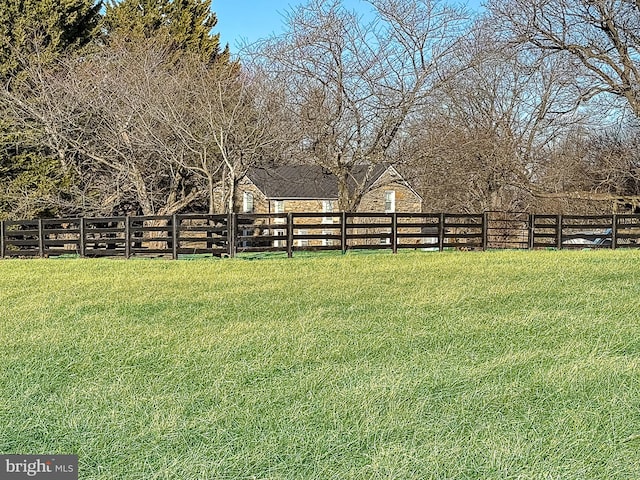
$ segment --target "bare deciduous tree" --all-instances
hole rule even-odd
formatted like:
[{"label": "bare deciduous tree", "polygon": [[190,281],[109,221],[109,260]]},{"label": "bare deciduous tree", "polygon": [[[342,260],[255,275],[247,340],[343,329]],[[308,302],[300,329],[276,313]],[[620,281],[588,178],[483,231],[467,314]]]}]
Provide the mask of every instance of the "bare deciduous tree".
[{"label": "bare deciduous tree", "polygon": [[126,204],[146,215],[176,213],[201,195],[186,182],[184,169],[180,168],[180,160],[185,153],[175,141],[166,118],[158,117],[156,107],[172,84],[168,79],[176,65],[167,61],[170,51],[161,45],[115,43],[90,56],[63,60],[56,68],[44,69],[35,63],[29,66],[29,89],[5,90],[3,94],[13,109],[16,118],[30,118],[57,152],[65,168],[74,168],[87,195],[83,200],[83,210],[107,213],[117,210]]},{"label": "bare deciduous tree", "polygon": [[585,101],[601,93],[608,93],[624,100],[636,116],[640,118],[640,2],[633,0],[489,0],[487,6],[496,21],[501,23],[508,37],[512,41],[529,45],[546,52],[560,55],[567,61],[582,65],[583,75],[579,82],[581,90],[578,100]]},{"label": "bare deciduous tree", "polygon": [[452,68],[457,73],[439,87],[437,97],[418,117],[406,146],[406,155],[412,158],[427,200],[441,209],[472,212],[487,210],[531,209],[531,192],[536,189],[537,169],[552,145],[565,129],[580,120],[571,97],[573,72],[556,59],[499,43],[489,24],[479,22],[472,34],[460,45]]},{"label": "bare deciduous tree", "polygon": [[92,55],[62,60],[56,68],[46,68],[36,63],[29,66],[25,89],[4,89],[1,95],[16,119],[33,123],[65,167],[77,173],[76,195],[82,212],[105,213],[120,211],[139,212],[146,215],[170,215],[205,199],[210,213],[215,212],[214,191],[220,184],[227,193],[223,209],[234,210],[235,186],[248,167],[276,153],[283,136],[278,117],[282,104],[257,72],[242,70],[235,63],[206,64],[194,55],[183,53],[177,57],[171,43],[163,43],[160,39],[123,42],[114,40]]},{"label": "bare deciduous tree", "polygon": [[[600,118],[594,121],[597,134],[582,129],[574,130],[567,135],[566,140],[580,146],[576,148],[565,143],[558,145],[558,152],[552,152],[544,170],[545,190],[536,192],[537,198],[576,200],[614,204],[622,193],[634,195],[634,188],[628,188],[635,173],[634,167],[625,161],[603,161],[604,157],[613,158],[606,154],[597,162],[597,167],[591,164],[590,153],[596,144],[603,145],[602,134],[615,117],[623,124],[625,112],[631,112],[637,121],[640,117],[640,3],[632,0],[511,0],[489,0],[488,8],[496,25],[512,45],[521,45],[558,58],[577,67],[574,83],[576,90],[574,101],[580,105],[594,103],[596,98],[610,100],[609,106],[603,101],[595,107]],[[614,142],[607,142],[612,152],[620,152]],[[584,173],[588,171],[594,181],[585,181]],[[580,158],[569,158],[568,151],[577,154]],[[618,160],[626,157],[622,154]]]},{"label": "bare deciduous tree", "polygon": [[237,65],[220,65],[212,67],[197,63],[186,69],[180,77],[176,79],[178,91],[166,99],[159,114],[168,113],[171,119],[170,126],[179,142],[189,154],[183,158],[182,166],[204,177],[206,181],[209,213],[214,213],[217,207],[215,200],[215,191],[219,185],[222,191],[222,207],[227,211],[237,211],[236,186],[245,174],[248,168],[271,160],[286,141],[287,131],[281,128],[279,94],[273,91],[259,72],[251,72],[246,69],[239,70]]},{"label": "bare deciduous tree", "polygon": [[577,128],[569,132],[555,147],[550,153],[548,160],[539,171],[540,190],[536,192],[536,196],[548,205],[548,211],[595,212],[627,211],[637,213],[640,206],[640,147],[638,140],[638,129],[631,126],[623,126],[602,131],[591,131]]},{"label": "bare deciduous tree", "polygon": [[371,0],[373,19],[369,22],[347,10],[337,0],[310,0],[307,4],[290,12],[287,19],[288,31],[283,35],[264,42],[253,58],[266,64],[285,91],[286,109],[290,119],[287,129],[298,133],[298,149],[295,153],[300,159],[323,166],[339,179],[339,209],[355,211],[365,189],[369,177],[353,175],[365,165],[371,173],[375,164],[396,161],[395,148],[407,121],[440,80],[439,63],[452,52],[465,19],[464,13],[438,0]]}]

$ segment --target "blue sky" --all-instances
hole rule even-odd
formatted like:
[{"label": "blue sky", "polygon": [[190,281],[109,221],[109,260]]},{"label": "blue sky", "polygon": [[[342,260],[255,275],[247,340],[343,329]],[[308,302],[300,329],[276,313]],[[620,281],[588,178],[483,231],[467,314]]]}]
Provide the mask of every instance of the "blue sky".
[{"label": "blue sky", "polygon": [[[250,43],[274,33],[279,33],[283,30],[284,14],[293,6],[305,3],[301,0],[212,0],[212,8],[218,18],[218,25],[213,31],[221,35],[221,44],[229,44],[232,53],[236,53],[244,42]],[[369,7],[367,3],[362,0],[344,0],[344,4],[351,9],[366,11]],[[481,0],[469,0],[468,5],[471,7],[479,4]]]}]

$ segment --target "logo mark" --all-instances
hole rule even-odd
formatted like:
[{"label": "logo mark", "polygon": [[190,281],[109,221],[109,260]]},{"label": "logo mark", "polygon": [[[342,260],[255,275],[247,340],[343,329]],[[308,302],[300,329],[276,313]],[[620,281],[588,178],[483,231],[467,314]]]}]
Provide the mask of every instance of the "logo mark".
[{"label": "logo mark", "polygon": [[0,458],[0,480],[42,479],[43,480],[78,480],[78,459],[77,455],[2,455]]}]

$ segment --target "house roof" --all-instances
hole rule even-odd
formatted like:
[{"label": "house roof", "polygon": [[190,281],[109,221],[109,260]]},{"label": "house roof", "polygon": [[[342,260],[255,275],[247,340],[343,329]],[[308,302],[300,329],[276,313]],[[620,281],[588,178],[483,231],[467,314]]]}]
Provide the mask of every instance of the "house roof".
[{"label": "house roof", "polygon": [[[322,167],[313,165],[293,165],[266,169],[262,168],[250,168],[246,175],[268,198],[323,199],[338,199],[338,184],[337,177]],[[371,187],[388,167],[381,164],[373,167],[366,184],[366,189]],[[355,180],[360,181],[366,177],[369,166],[364,165],[355,167],[353,174]]]}]

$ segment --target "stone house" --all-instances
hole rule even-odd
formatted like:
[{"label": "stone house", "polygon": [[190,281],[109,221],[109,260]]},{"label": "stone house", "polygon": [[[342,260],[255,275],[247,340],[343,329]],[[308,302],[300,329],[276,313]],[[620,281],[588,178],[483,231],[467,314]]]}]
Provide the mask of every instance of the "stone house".
[{"label": "stone house", "polygon": [[[314,212],[323,213],[336,212],[338,203],[338,183],[336,177],[321,167],[308,165],[296,165],[268,169],[258,168],[251,168],[238,186],[238,194],[242,213],[309,213]],[[400,174],[393,166],[380,166],[374,169],[365,187],[365,192],[358,208],[357,212],[394,213],[420,213],[422,209],[422,198]],[[364,176],[365,168],[359,173]]]},{"label": "stone house", "polygon": [[[298,165],[266,169],[253,167],[239,183],[237,190],[240,213],[270,214],[295,213],[306,213],[319,214],[315,217],[296,217],[296,235],[325,236],[339,235],[338,188],[337,178],[322,167],[309,165]],[[365,191],[357,211],[369,213],[422,213],[422,198],[393,166],[380,165],[375,168],[365,186]],[[296,246],[332,246],[336,239],[314,238],[296,241]],[[274,224],[287,223],[285,218],[274,218]],[[285,231],[276,229],[271,233],[277,235],[285,235]],[[366,167],[355,174],[365,176]],[[279,246],[277,240],[273,246]],[[308,229],[303,225],[310,225]]]}]

